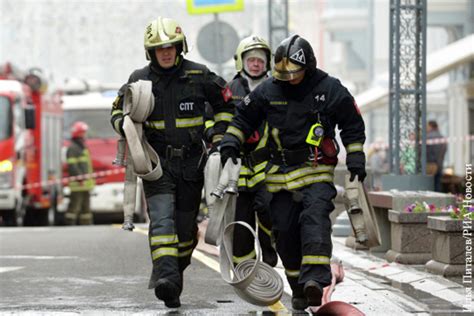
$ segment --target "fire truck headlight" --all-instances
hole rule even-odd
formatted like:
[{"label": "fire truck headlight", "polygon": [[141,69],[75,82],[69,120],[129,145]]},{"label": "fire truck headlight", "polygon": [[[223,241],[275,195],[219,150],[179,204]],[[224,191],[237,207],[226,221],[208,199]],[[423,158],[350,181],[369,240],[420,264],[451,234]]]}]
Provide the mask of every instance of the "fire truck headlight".
[{"label": "fire truck headlight", "polygon": [[13,163],[9,160],[4,160],[0,162],[0,173],[11,172],[13,169]]}]

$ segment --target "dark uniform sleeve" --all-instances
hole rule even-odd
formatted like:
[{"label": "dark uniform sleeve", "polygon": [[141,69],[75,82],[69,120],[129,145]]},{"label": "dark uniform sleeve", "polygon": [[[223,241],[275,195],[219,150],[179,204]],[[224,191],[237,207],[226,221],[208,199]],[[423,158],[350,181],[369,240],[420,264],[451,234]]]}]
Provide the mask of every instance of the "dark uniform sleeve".
[{"label": "dark uniform sleeve", "polygon": [[[232,119],[234,110],[229,98],[227,96],[228,90],[225,80],[218,76],[210,71],[205,75],[204,88],[207,100],[212,110],[207,110],[205,119],[206,123],[206,132],[208,140],[213,143],[220,141],[227,128],[227,127]],[[213,113],[214,117],[210,117],[211,113]]]},{"label": "dark uniform sleeve", "polygon": [[126,90],[129,83],[135,82],[141,78],[141,77],[146,76],[147,71],[147,67],[134,71],[130,76],[126,84],[125,84],[120,88],[114,101],[112,105],[111,116],[111,123],[113,128],[119,135],[124,136],[123,125],[123,98]]},{"label": "dark uniform sleeve", "polygon": [[363,146],[366,140],[365,131],[365,125],[362,116],[354,98],[353,97],[346,88],[339,84],[340,93],[337,94],[341,97],[340,98],[335,106],[334,111],[336,118],[336,123],[341,131],[340,136],[347,153],[346,163],[348,168],[365,168],[365,155],[363,151]]},{"label": "dark uniform sleeve", "polygon": [[240,147],[244,142],[261,124],[265,119],[265,113],[264,108],[267,103],[260,85],[240,102],[236,107],[235,115],[227,130],[221,143],[221,148],[228,146],[240,150]]},{"label": "dark uniform sleeve", "polygon": [[114,101],[112,106],[111,115],[111,122],[112,126],[117,133],[122,136],[124,136],[123,125],[123,98],[127,84],[125,84],[120,88]]}]

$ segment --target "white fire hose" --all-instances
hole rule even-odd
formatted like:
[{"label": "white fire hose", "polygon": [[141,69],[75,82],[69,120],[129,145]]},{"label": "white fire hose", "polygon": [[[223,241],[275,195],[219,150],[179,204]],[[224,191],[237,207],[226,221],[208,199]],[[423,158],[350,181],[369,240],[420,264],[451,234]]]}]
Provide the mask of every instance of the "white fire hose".
[{"label": "white fire hose", "polygon": [[[220,171],[220,153],[215,153],[210,156],[205,169],[206,201],[212,203],[208,205],[210,218],[205,237],[205,242],[220,246],[220,264],[221,276],[228,284],[232,285],[239,297],[252,304],[262,306],[269,306],[279,301],[283,293],[284,287],[281,277],[271,266],[260,260],[262,252],[258,238],[251,226],[244,222],[234,222],[236,202],[238,191],[238,180],[240,172],[241,161],[239,158],[237,164],[233,164],[231,159],[227,160],[224,168]],[[241,225],[247,228],[255,238],[256,259],[248,259],[234,266],[233,259],[233,243],[234,225]]]},{"label": "white fire hose", "polygon": [[[133,216],[136,204],[137,176],[148,181],[153,181],[159,179],[162,175],[162,170],[158,154],[147,141],[143,132],[143,123],[153,111],[154,107],[154,97],[152,91],[152,81],[140,80],[136,82],[128,84],[125,92],[123,105],[124,115],[123,129],[125,134],[126,145],[127,149],[123,148],[119,149],[119,153],[121,150],[123,156],[126,150],[128,155],[126,164],[122,159],[121,164],[126,165],[124,197],[124,220],[123,229],[128,230],[133,230]],[[119,139],[119,146],[125,147],[125,142]]]}]

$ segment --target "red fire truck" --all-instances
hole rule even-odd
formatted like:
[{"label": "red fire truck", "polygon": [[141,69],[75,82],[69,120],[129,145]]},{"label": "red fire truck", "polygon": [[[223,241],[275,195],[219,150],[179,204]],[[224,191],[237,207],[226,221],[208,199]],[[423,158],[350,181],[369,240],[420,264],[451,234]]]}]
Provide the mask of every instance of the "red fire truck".
[{"label": "red fire truck", "polygon": [[61,161],[62,132],[63,120],[60,92],[47,93],[47,83],[38,69],[32,69],[23,73],[8,63],[0,67],[0,212],[1,222],[6,225],[17,225],[18,219],[25,225],[48,225],[49,211],[56,208],[61,191],[60,180],[62,176]]}]

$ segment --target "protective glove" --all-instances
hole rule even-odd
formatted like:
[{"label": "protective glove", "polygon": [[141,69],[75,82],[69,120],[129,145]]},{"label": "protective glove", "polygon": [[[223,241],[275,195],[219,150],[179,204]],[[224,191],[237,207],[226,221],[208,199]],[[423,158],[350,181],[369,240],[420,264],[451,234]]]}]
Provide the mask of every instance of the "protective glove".
[{"label": "protective glove", "polygon": [[350,176],[350,181],[354,181],[356,174],[358,177],[358,181],[363,182],[367,174],[366,175],[365,164],[365,156],[364,152],[354,152],[348,154],[346,160],[346,164],[349,171],[351,175]]},{"label": "protective glove", "polygon": [[234,164],[237,164],[237,159],[239,156],[239,151],[233,147],[228,146],[226,147],[221,147],[220,149],[221,157],[221,161],[222,167],[224,167],[226,162],[230,158]]},{"label": "protective glove", "polygon": [[352,182],[355,178],[355,176],[358,176],[358,180],[361,182],[363,182],[367,174],[366,173],[365,168],[361,168],[351,167],[353,168],[348,168],[348,169],[350,173],[350,181]]}]

